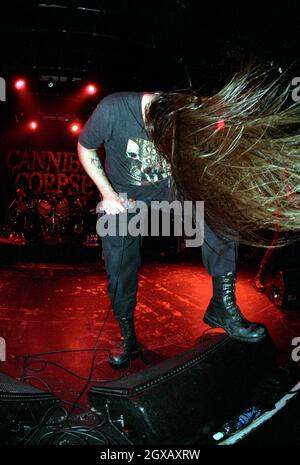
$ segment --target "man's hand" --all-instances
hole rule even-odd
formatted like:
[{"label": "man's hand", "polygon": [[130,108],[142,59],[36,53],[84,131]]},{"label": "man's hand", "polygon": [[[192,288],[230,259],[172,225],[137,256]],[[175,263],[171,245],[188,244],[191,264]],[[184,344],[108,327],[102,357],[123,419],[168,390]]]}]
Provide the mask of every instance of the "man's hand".
[{"label": "man's hand", "polygon": [[115,192],[104,194],[102,200],[99,205],[98,209],[105,211],[106,214],[118,214],[125,211],[125,200],[120,197],[116,192]]}]

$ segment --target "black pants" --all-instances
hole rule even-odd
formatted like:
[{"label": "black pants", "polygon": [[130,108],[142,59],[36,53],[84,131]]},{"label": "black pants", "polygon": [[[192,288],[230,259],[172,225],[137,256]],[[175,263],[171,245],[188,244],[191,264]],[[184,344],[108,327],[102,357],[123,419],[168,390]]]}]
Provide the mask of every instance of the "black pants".
[{"label": "black pants", "polygon": [[[133,317],[136,301],[138,285],[138,271],[140,263],[141,236],[107,236],[102,237],[102,244],[105,263],[108,279],[108,292],[112,303],[115,316],[118,319],[125,317],[129,319]],[[237,256],[237,242],[227,240],[217,235],[211,230],[207,224],[204,224],[204,241],[202,247],[202,257],[203,263],[206,269],[211,276],[220,276],[232,271],[235,272]],[[152,194],[142,199],[148,204],[153,200],[172,200],[167,183],[163,183],[160,189],[155,189]],[[128,213],[128,222],[134,214]]]}]

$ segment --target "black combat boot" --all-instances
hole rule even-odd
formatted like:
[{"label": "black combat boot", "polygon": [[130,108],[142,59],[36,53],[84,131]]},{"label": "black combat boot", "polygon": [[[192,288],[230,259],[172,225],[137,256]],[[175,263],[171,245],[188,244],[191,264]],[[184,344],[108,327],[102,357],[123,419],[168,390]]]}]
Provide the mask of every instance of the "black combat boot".
[{"label": "black combat boot", "polygon": [[262,340],[267,335],[267,331],[264,325],[251,322],[244,318],[239,308],[236,304],[235,289],[236,278],[234,273],[229,273],[224,276],[213,277],[213,295],[203,319],[205,323],[206,323],[212,327],[219,327],[224,329],[230,337],[245,342],[257,342]]},{"label": "black combat boot", "polygon": [[133,319],[128,319],[125,317],[119,320],[118,319],[121,331],[121,342],[117,345],[110,351],[109,358],[109,363],[114,366],[120,367],[129,363],[131,359],[135,358],[138,354],[139,348],[136,338],[135,332],[134,323]]}]

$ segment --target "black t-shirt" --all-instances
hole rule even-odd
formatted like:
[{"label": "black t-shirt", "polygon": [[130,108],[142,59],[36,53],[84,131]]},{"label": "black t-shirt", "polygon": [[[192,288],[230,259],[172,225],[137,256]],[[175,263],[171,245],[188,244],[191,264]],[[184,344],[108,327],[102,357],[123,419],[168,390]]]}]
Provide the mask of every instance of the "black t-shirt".
[{"label": "black t-shirt", "polygon": [[167,162],[159,157],[152,142],[148,139],[143,120],[141,104],[143,93],[122,92],[109,95],[100,102],[84,126],[79,137],[80,144],[86,148],[95,149],[104,144],[106,155],[106,173],[115,190],[120,193],[125,191],[132,198],[142,198],[154,189],[158,189],[164,181],[170,177],[170,171]]}]

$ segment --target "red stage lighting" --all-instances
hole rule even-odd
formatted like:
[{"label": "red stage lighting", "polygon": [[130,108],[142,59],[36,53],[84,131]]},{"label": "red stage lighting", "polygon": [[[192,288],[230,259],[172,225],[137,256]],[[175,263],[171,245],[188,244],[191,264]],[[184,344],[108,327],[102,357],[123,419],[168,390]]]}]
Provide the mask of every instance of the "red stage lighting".
[{"label": "red stage lighting", "polygon": [[225,127],[225,123],[224,120],[219,120],[217,124],[217,128],[219,129],[223,129]]},{"label": "red stage lighting", "polygon": [[91,95],[97,94],[96,93],[97,91],[97,87],[93,84],[88,84],[85,89],[86,90],[86,94]]},{"label": "red stage lighting", "polygon": [[29,122],[29,129],[33,131],[37,130],[38,129],[38,125],[37,121],[32,120],[32,121]]},{"label": "red stage lighting", "polygon": [[15,89],[20,90],[24,90],[26,87],[26,81],[23,79],[17,79],[14,83],[14,85]]},{"label": "red stage lighting", "polygon": [[70,124],[69,128],[70,132],[74,134],[78,134],[80,132],[81,128],[81,124],[78,122],[74,122]]}]

